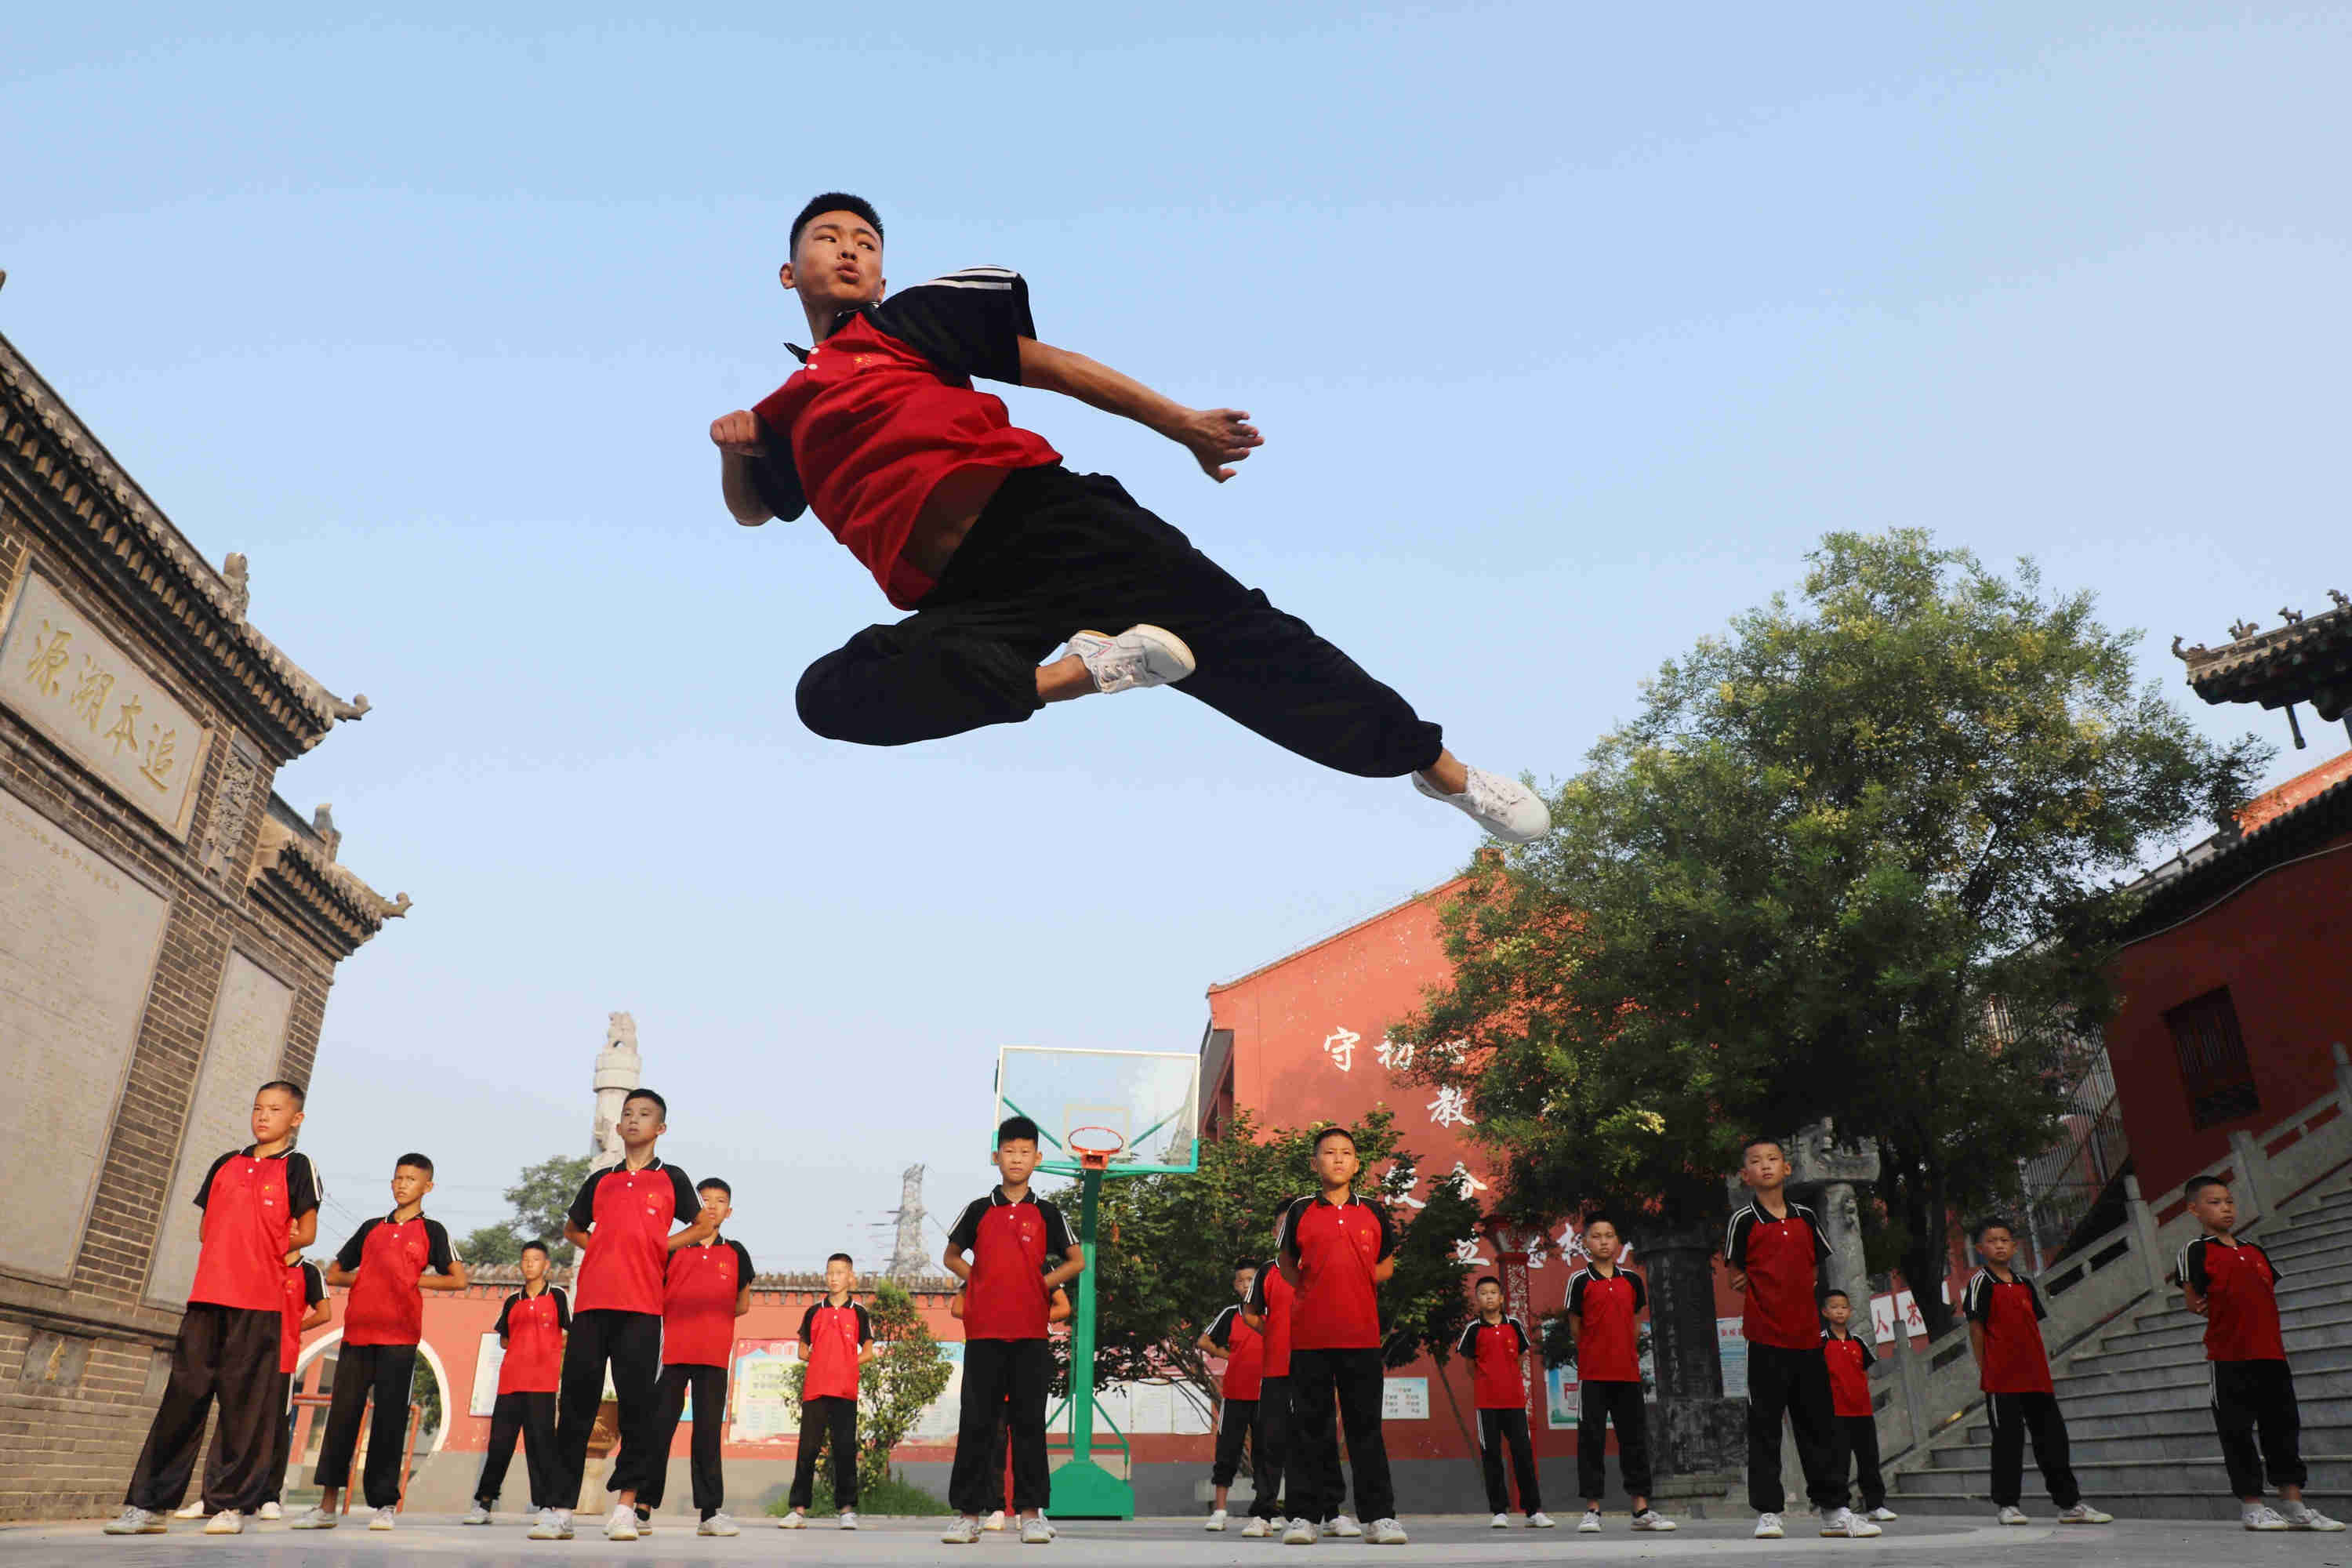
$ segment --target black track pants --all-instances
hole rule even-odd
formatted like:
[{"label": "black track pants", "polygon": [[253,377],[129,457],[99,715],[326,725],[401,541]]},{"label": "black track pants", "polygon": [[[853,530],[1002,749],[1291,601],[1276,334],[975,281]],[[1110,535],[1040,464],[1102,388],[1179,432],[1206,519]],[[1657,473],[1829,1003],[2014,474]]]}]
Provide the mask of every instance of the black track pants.
[{"label": "black track pants", "polygon": [[999,1507],[1003,1490],[1002,1450],[995,1446],[995,1428],[1002,1421],[1009,1431],[1015,1510],[1022,1512],[1045,1508],[1051,1497],[1045,1442],[1045,1405],[1053,1370],[1049,1341],[1038,1340],[972,1340],[966,1342],[959,1437],[950,1481],[950,1504],[963,1515],[982,1516]]},{"label": "black track pants", "polygon": [[494,1508],[501,1494],[506,1475],[519,1436],[524,1452],[531,1509],[566,1506],[556,1502],[555,1421],[557,1396],[553,1392],[517,1392],[497,1395],[486,1451],[474,1492],[475,1500],[486,1509]]},{"label": "black track pants", "polygon": [[1504,1450],[1507,1447],[1511,1472],[1518,1488],[1520,1510],[1529,1517],[1542,1510],[1541,1494],[1527,1413],[1524,1408],[1481,1408],[1478,1413],[1482,1466],[1489,1511],[1498,1515],[1510,1511],[1510,1495],[1506,1477]]},{"label": "black track pants", "polygon": [[315,1479],[322,1489],[346,1487],[365,1406],[374,1405],[362,1477],[362,1495],[370,1509],[395,1506],[400,1498],[417,1349],[415,1344],[354,1346],[345,1342],[338,1352],[335,1379]]},{"label": "black track pants", "polygon": [[218,1463],[207,1462],[203,1500],[211,1511],[246,1509],[260,1483],[271,1447],[268,1426],[280,1413],[272,1397],[284,1386],[278,1369],[283,1327],[280,1312],[190,1302],[175,1339],[168,1383],[126,1490],[125,1504],[164,1513],[181,1507],[193,1472],[207,1416],[215,1399],[221,1407],[212,1451]]},{"label": "black track pants", "polygon": [[2307,1471],[2299,1453],[2299,1411],[2289,1364],[2283,1361],[2210,1363],[2214,1418],[2233,1493],[2242,1500],[2260,1500],[2265,1476],[2274,1487],[2305,1485]]},{"label": "black track pants", "polygon": [[662,1324],[660,1314],[597,1308],[572,1313],[564,1350],[556,1440],[555,1507],[576,1509],[584,1475],[587,1449],[601,1403],[608,1362],[617,1403],[619,1458],[609,1485],[613,1490],[637,1490],[645,1484],[645,1470],[667,1466],[667,1444],[656,1452],[650,1430],[656,1410]]},{"label": "black track pants", "polygon": [[1586,1380],[1580,1383],[1578,1463],[1580,1487],[1586,1500],[1601,1499],[1605,1483],[1606,1428],[1612,1421],[1617,1433],[1620,1473],[1627,1495],[1647,1500],[1653,1484],[1643,1386],[1638,1381]]},{"label": "black track pants", "polygon": [[701,1518],[707,1519],[724,1507],[722,1442],[728,1392],[728,1368],[717,1365],[685,1363],[664,1366],[657,1384],[656,1409],[649,1436],[651,1462],[640,1475],[637,1504],[650,1512],[659,1509],[666,1491],[668,1454],[690,1390],[694,1409],[690,1467],[693,1499]]},{"label": "black track pants", "polygon": [[1794,1435],[1799,1462],[1808,1488],[1809,1500],[1817,1509],[1844,1506],[1848,1493],[1843,1465],[1837,1463],[1838,1437],[1825,1361],[1820,1348],[1792,1349],[1750,1342],[1748,1352],[1749,1409],[1748,1416],[1749,1504],[1756,1512],[1781,1513],[1786,1502],[1780,1473],[1780,1432],[1784,1414]]},{"label": "black track pants", "polygon": [[1289,1378],[1293,1417],[1289,1480],[1293,1515],[1320,1521],[1336,1517],[1341,1497],[1338,1435],[1334,1428],[1335,1396],[1339,1425],[1345,1428],[1355,1496],[1363,1521],[1394,1517],[1392,1480],[1381,1424],[1385,1384],[1379,1348],[1307,1350],[1293,1347]]},{"label": "black track pants", "polygon": [[857,1468],[856,1399],[840,1396],[818,1396],[803,1401],[794,1473],[788,1500],[789,1507],[804,1510],[811,1506],[820,1447],[830,1447],[834,1503],[837,1510],[855,1510],[858,1501],[859,1486]]}]

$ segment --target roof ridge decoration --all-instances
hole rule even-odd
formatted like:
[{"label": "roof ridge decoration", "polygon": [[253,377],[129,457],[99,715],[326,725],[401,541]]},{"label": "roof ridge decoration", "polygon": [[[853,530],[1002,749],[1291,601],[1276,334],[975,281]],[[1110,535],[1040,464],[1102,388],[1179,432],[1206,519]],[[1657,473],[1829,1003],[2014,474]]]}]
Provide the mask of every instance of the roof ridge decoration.
[{"label": "roof ridge decoration", "polygon": [[[340,721],[359,719],[370,710],[363,694],[347,701],[336,696],[246,620],[249,594],[245,557],[231,553],[224,574],[205,560],[5,336],[0,334],[0,384],[24,410],[21,421],[0,408],[0,434],[25,461],[24,473],[45,483],[65,510],[89,531],[91,548],[112,556],[146,588],[167,618],[176,620],[228,676],[277,720],[295,744],[292,755],[310,750]],[[43,451],[36,424],[64,459]]]},{"label": "roof ridge decoration", "polygon": [[310,910],[326,920],[355,945],[376,934],[387,919],[404,917],[414,901],[404,891],[387,900],[359,876],[337,862],[341,835],[333,826],[330,805],[322,804],[314,814],[311,833],[307,835],[269,811],[263,815],[256,857],[247,882],[249,888],[270,879]]}]

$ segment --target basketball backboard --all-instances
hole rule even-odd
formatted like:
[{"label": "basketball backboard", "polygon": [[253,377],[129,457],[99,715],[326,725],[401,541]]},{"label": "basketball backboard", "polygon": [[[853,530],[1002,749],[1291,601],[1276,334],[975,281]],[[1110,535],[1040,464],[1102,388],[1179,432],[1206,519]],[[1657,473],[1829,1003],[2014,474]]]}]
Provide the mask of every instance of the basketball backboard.
[{"label": "basketball backboard", "polygon": [[[1082,1129],[1106,1129],[1122,1144],[1108,1163],[1107,1174],[1188,1173],[1196,1170],[1199,1059],[1195,1054],[1012,1046],[1000,1048],[989,1136],[1006,1117],[1026,1114],[1039,1125],[1044,1172],[1075,1176],[1082,1169],[1072,1139]],[[1080,1145],[1099,1140],[1081,1134]]]}]

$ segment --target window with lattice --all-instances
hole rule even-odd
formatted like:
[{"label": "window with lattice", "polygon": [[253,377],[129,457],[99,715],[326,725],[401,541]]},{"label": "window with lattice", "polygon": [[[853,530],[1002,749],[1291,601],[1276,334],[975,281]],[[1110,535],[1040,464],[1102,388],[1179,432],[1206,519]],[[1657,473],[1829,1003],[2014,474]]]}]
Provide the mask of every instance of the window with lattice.
[{"label": "window with lattice", "polygon": [[2252,1115],[2260,1110],[2260,1100],[2230,992],[2225,985],[2168,1011],[2164,1017],[2172,1035],[2193,1127],[2203,1129]]}]

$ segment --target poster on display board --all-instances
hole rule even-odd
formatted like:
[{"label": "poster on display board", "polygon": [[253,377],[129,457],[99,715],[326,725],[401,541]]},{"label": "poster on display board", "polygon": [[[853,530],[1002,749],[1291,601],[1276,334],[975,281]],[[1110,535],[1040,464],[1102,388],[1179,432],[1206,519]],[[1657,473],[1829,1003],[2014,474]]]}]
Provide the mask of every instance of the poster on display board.
[{"label": "poster on display board", "polygon": [[733,1419],[729,1438],[736,1443],[776,1443],[798,1438],[798,1422],[789,1393],[788,1370],[800,1360],[797,1341],[744,1339],[734,1342],[732,1352]]},{"label": "poster on display board", "polygon": [[496,1332],[485,1332],[481,1338],[467,1408],[469,1415],[486,1418],[494,1415],[500,1370],[505,1352]]},{"label": "poster on display board", "polygon": [[1384,1378],[1382,1421],[1429,1419],[1429,1383],[1426,1377],[1391,1377]]},{"label": "poster on display board", "polygon": [[1719,1361],[1721,1365],[1725,1398],[1746,1398],[1748,1394],[1748,1342],[1742,1331],[1743,1318],[1738,1317],[1717,1319]]},{"label": "poster on display board", "polygon": [[[1580,1413],[1580,1394],[1576,1365],[1572,1363],[1545,1369],[1547,1426],[1554,1430],[1572,1430],[1578,1426]],[[1647,1398],[1655,1398],[1655,1373],[1652,1336],[1645,1325],[1640,1334],[1639,1368]]]},{"label": "poster on display board", "polygon": [[1871,1310],[1874,1343],[1884,1345],[1895,1340],[1895,1325],[1898,1312],[1903,1320],[1906,1337],[1918,1338],[1926,1336],[1927,1327],[1912,1292],[1906,1289],[1897,1294],[1881,1294],[1872,1298]]}]

